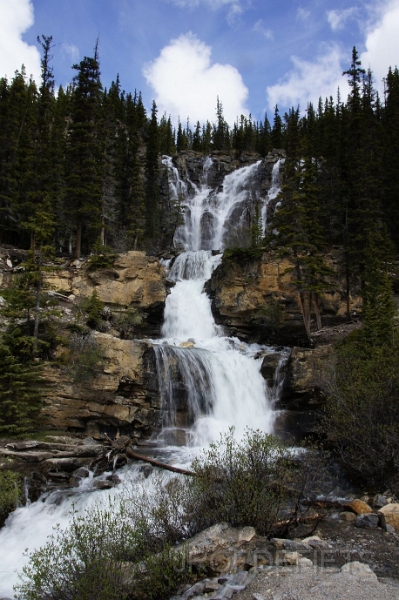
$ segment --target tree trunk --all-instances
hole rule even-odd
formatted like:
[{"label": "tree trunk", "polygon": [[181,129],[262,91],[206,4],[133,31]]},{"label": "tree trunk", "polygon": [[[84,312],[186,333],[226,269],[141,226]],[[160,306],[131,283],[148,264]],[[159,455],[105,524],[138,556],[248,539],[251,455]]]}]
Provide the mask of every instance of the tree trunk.
[{"label": "tree trunk", "polygon": [[80,220],[77,223],[76,236],[75,255],[75,259],[80,259],[81,255],[81,251],[82,231],[82,224]]},{"label": "tree trunk", "polygon": [[35,308],[34,331],[33,335],[34,339],[34,345],[33,347],[34,351],[34,355],[36,355],[38,351],[38,347],[39,345],[38,340],[39,336],[40,314],[40,309],[41,293],[42,285],[41,262],[41,252],[39,248],[38,261],[38,279],[36,291],[36,304]]},{"label": "tree trunk", "polygon": [[126,450],[126,455],[130,458],[143,461],[148,463],[154,466],[177,473],[192,476],[196,475],[193,472],[170,465],[142,455],[138,454],[128,447]]},{"label": "tree trunk", "polygon": [[318,296],[316,292],[313,292],[312,295],[313,301],[313,305],[316,318],[316,325],[318,331],[322,328],[322,323],[320,311],[319,300]]}]

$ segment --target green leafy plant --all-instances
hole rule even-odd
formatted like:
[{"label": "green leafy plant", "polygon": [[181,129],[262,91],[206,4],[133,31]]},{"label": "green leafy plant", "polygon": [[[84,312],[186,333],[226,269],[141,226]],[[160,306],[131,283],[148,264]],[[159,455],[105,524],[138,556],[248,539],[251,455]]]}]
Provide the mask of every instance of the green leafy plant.
[{"label": "green leafy plant", "polygon": [[376,488],[389,487],[392,491],[399,492],[399,373],[398,369],[399,355],[399,343],[380,346],[365,344],[362,330],[351,336],[337,349],[329,370],[326,374],[324,386],[328,399],[320,426],[320,435],[325,438],[330,448],[334,450],[344,467],[356,478]]},{"label": "green leafy plant", "polygon": [[93,246],[93,252],[88,261],[88,270],[91,271],[110,268],[113,266],[118,255],[113,249],[108,246],[102,244],[101,240],[99,238]]},{"label": "green leafy plant", "polygon": [[312,451],[296,453],[273,436],[259,431],[248,430],[241,441],[234,438],[234,429],[230,430],[192,463],[190,469],[193,475],[184,479],[165,477],[153,478],[150,493],[145,485],[139,494],[136,482],[134,492],[127,496],[134,511],[146,525],[148,538],[175,543],[188,538],[210,526],[223,521],[235,526],[253,526],[262,535],[283,534],[295,528],[298,519],[307,509],[299,503],[312,487],[315,478],[322,478],[319,460]]},{"label": "green leafy plant", "polygon": [[15,587],[18,600],[114,600],[126,598],[139,600],[143,598],[156,599],[170,596],[182,581],[187,578],[187,568],[182,563],[182,556],[167,545],[157,552],[148,540],[139,521],[130,517],[124,502],[110,504],[107,509],[91,508],[82,516],[73,511],[71,525],[66,529],[56,528],[55,532],[44,546],[29,555],[29,561],[20,575],[20,581]]},{"label": "green leafy plant", "polygon": [[252,320],[259,328],[262,334],[266,335],[269,334],[274,334],[282,327],[284,320],[284,307],[277,301],[273,301],[264,305],[262,309],[258,310]]},{"label": "green leafy plant", "polygon": [[75,333],[71,336],[68,349],[64,356],[64,361],[73,378],[76,383],[84,383],[96,376],[101,366],[103,357],[100,346],[97,341],[94,334],[90,332],[85,334]]},{"label": "green leafy plant", "polygon": [[4,521],[10,512],[16,508],[21,499],[21,478],[19,474],[9,470],[0,471],[0,527],[4,522]]},{"label": "green leafy plant", "polygon": [[82,308],[86,311],[87,315],[86,324],[92,329],[96,329],[100,326],[102,319],[101,318],[104,306],[103,302],[100,300],[96,289],[94,289],[90,297],[85,299],[82,303]]},{"label": "green leafy plant", "polygon": [[241,442],[235,438],[232,428],[228,433],[222,436],[218,443],[214,444],[200,457],[194,460],[192,467],[195,474],[192,484],[195,488],[198,504],[196,511],[200,519],[205,522],[200,526],[226,521],[235,526],[253,525],[261,535],[269,533],[273,525],[279,520],[283,508],[291,495],[291,486],[295,473],[292,467],[292,452],[283,446],[274,436],[264,434],[259,431],[247,431]]},{"label": "green leafy plant", "polygon": [[112,324],[115,329],[118,330],[120,335],[122,339],[132,339],[137,329],[141,327],[145,324],[145,320],[144,316],[142,312],[134,308],[131,307],[126,310],[112,311]]}]

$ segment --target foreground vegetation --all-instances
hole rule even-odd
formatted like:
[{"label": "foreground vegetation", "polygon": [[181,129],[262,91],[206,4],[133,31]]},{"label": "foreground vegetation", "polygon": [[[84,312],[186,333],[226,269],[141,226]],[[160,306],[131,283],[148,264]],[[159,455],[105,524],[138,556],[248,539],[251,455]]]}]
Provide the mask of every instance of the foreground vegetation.
[{"label": "foreground vegetation", "polygon": [[114,598],[164,598],[173,593],[177,586],[194,575],[189,568],[184,541],[208,526],[225,520],[235,526],[253,525],[259,533],[270,535],[293,531],[299,519],[308,509],[301,506],[300,501],[311,490],[316,470],[312,454],[298,456],[291,450],[282,446],[273,436],[249,430],[241,442],[234,438],[235,431],[231,430],[192,463],[193,476],[184,478],[152,475],[141,488],[137,480],[125,484],[123,495],[105,509],[95,508],[82,515],[72,514],[72,522],[67,530],[57,530],[44,547],[31,553],[28,565],[24,569],[17,587],[19,600],[38,600],[44,597],[50,600],[106,600]]}]

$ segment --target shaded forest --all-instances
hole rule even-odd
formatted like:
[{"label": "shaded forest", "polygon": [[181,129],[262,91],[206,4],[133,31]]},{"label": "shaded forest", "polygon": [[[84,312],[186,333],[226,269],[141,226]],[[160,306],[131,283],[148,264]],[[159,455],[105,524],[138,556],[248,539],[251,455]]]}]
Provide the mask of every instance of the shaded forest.
[{"label": "shaded forest", "polygon": [[[351,90],[346,102],[337,96],[319,100],[317,107],[309,103],[304,115],[297,106],[281,116],[277,105],[271,123],[266,116],[262,123],[241,115],[231,128],[224,119],[222,102],[217,99],[215,123],[178,124],[176,130],[167,114],[159,117],[155,101],[148,115],[139,92],[124,92],[118,76],[108,89],[102,87],[98,49],[73,67],[75,74],[70,86],[56,89],[51,63],[52,37],[38,37],[42,52],[42,75],[39,85],[27,78],[23,68],[10,80],[0,79],[0,243],[33,249],[41,245],[51,245],[56,253],[90,254],[105,245],[116,251],[135,249],[162,251],[169,245],[179,219],[180,205],[160,199],[159,182],[162,166],[158,157],[189,149],[206,154],[219,151],[236,153],[255,152],[264,157],[273,148],[285,148],[287,155],[282,205],[276,215],[276,226],[282,235],[273,244],[295,247],[301,252],[312,247],[319,251],[336,244],[344,246],[348,278],[354,269],[362,276],[369,251],[385,259],[399,247],[399,213],[399,71],[391,68],[385,80],[385,98],[380,98],[373,86],[372,72],[362,69],[355,47],[347,74]],[[251,236],[257,246],[266,242],[258,236]]]}]

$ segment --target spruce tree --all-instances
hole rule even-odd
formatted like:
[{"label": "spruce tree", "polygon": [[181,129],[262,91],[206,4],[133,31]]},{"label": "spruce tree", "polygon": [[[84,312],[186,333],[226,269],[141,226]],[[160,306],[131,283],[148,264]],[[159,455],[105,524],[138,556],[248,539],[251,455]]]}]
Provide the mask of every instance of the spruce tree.
[{"label": "spruce tree", "polygon": [[[102,182],[100,146],[98,123],[102,88],[101,84],[97,46],[94,57],[85,57],[80,63],[73,66],[77,73],[74,82],[74,87],[72,99],[72,110],[67,153],[67,189],[69,205],[68,212],[75,231],[75,258],[80,258],[82,250],[82,242],[86,242],[85,249],[88,250],[89,242],[93,243],[98,236],[101,226],[101,210]],[[89,240],[87,232],[92,233]]]},{"label": "spruce tree", "polygon": [[155,100],[152,105],[151,117],[149,125],[146,152],[146,236],[150,239],[154,239],[159,232],[160,224],[159,187],[159,163],[159,137],[157,117],[157,109]]},{"label": "spruce tree", "polygon": [[42,390],[41,368],[40,364],[29,361],[25,362],[12,354],[8,347],[0,343],[0,433],[8,435],[23,436],[37,429],[40,410],[42,405]]}]

